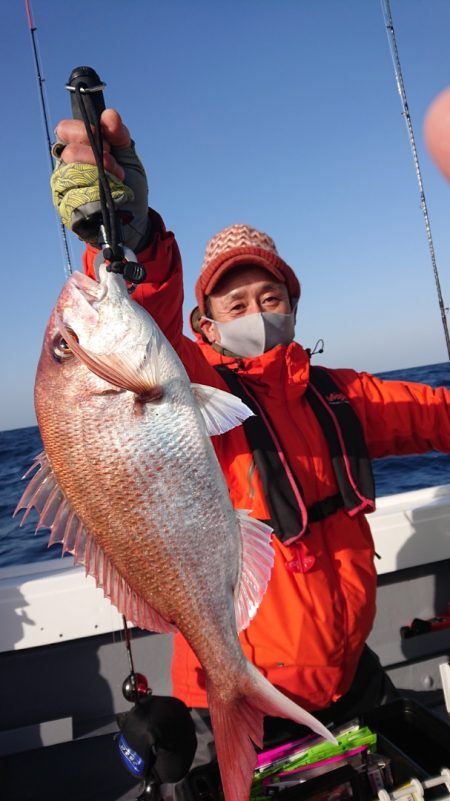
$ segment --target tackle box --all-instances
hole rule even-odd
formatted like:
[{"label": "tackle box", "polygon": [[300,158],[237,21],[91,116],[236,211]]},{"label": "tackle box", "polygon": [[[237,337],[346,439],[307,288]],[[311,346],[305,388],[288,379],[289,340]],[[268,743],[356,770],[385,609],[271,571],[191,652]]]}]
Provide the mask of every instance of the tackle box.
[{"label": "tackle box", "polygon": [[[402,698],[372,710],[360,718],[358,722],[368,727],[377,734],[376,754],[388,761],[394,787],[408,783],[412,777],[421,781],[440,774],[442,768],[450,767],[450,723],[446,722],[416,702]],[[279,789],[274,785],[257,796],[258,801],[309,801],[321,800],[332,801],[341,799],[339,788],[351,787],[351,797],[357,801],[377,801],[377,791],[370,787],[364,773],[359,772],[350,764],[327,771],[285,789]],[[199,768],[190,773],[191,801],[222,801],[217,789],[218,774],[212,767],[209,771]],[[442,798],[442,789],[427,791],[426,799]],[[348,798],[348,792],[344,791],[342,798]]]},{"label": "tackle box", "polygon": [[[403,698],[372,710],[361,717],[360,723],[367,726],[377,734],[376,753],[389,761],[394,787],[408,783],[413,777],[421,781],[433,776],[439,775],[442,769],[450,766],[450,724],[435,715],[414,701]],[[340,799],[338,788],[346,784],[351,786],[353,798],[359,801],[373,801],[379,796],[369,786],[366,778],[348,764],[335,770],[313,778],[298,785],[277,792],[271,797],[275,801],[306,801],[317,798]],[[426,799],[442,798],[446,788],[427,791]]]}]

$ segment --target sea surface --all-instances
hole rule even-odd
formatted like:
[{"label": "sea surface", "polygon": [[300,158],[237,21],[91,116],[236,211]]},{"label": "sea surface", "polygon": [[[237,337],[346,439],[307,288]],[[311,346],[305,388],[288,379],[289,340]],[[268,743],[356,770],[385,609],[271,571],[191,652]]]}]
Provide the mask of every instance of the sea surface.
[{"label": "sea surface", "polygon": [[[14,519],[12,514],[27,483],[21,479],[31,465],[35,456],[43,449],[37,426],[0,432],[0,567],[11,565],[61,558],[61,545],[55,545],[47,549],[48,529],[35,532],[37,517],[34,509],[22,527],[19,526],[21,513]],[[450,455],[432,452],[424,455],[401,457],[391,457],[373,461],[378,497],[416,489],[450,483]],[[404,380],[428,384],[434,387],[445,386],[450,389],[450,362],[381,373],[380,377],[390,380]],[[63,558],[73,558],[67,555]]]}]

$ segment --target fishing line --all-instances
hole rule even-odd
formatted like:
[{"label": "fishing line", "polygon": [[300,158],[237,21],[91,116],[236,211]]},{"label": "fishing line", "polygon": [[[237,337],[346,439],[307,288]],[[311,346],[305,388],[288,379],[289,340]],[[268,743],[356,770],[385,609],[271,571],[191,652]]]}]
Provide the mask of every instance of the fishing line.
[{"label": "fishing line", "polygon": [[81,88],[77,85],[75,90],[89,142],[93,151],[98,173],[100,203],[104,228],[107,242],[111,247],[115,255],[118,243],[117,239],[115,209],[109,184],[103,164],[103,140],[100,125],[97,126],[96,137],[93,133],[85,105],[84,94]]},{"label": "fishing line", "polygon": [[122,615],[122,620],[125,637],[126,648],[129,665],[130,673],[133,677],[134,684],[136,684],[136,672],[134,667],[134,663],[132,654],[131,643],[131,639],[125,615]]},{"label": "fishing line", "polygon": [[[44,89],[45,79],[42,74],[41,64],[38,51],[37,40],[37,29],[33,22],[29,0],[25,0],[26,12],[31,39],[41,109],[43,120],[44,133],[46,140],[50,163],[50,176],[53,172],[54,166],[52,152],[52,143],[50,134],[49,115],[47,110],[48,102],[47,102]],[[66,229],[57,215],[57,223],[62,241],[63,253],[65,260],[64,269],[68,277],[73,271],[72,263]]]}]

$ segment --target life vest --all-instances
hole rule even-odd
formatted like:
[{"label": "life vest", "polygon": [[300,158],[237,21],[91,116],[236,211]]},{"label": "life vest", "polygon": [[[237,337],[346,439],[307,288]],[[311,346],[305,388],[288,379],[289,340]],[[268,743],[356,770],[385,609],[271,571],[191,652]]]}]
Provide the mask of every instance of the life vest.
[{"label": "life vest", "polygon": [[347,397],[324,368],[312,366],[305,396],[315,415],[327,441],[339,492],[307,507],[303,499],[304,495],[299,481],[294,475],[283,452],[272,423],[255,397],[237,374],[223,365],[214,366],[232,392],[243,400],[255,413],[242,424],[261,479],[271,518],[265,521],[275,530],[279,539],[289,545],[306,532],[310,523],[319,522],[343,507],[350,517],[360,512],[373,512],[375,493],[373,474],[361,424]]}]

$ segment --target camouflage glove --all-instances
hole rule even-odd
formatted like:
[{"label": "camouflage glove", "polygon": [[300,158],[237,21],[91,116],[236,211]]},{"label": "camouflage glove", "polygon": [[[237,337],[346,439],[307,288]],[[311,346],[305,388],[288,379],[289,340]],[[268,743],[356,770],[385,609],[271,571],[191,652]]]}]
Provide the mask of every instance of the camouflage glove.
[{"label": "camouflage glove", "polygon": [[[97,235],[88,232],[88,220],[101,211],[99,197],[98,168],[89,164],[78,162],[65,163],[57,158],[56,165],[51,178],[52,199],[64,225],[71,230],[75,229],[80,238],[97,246]],[[122,224],[123,243],[135,251],[145,246],[149,238],[148,197],[148,186],[145,171],[134,149],[134,142],[128,148],[111,148],[111,153],[124,170],[125,176],[123,182],[110,172],[106,173],[115,207],[132,215],[130,221]],[[54,153],[62,153],[59,147]]]}]

